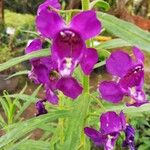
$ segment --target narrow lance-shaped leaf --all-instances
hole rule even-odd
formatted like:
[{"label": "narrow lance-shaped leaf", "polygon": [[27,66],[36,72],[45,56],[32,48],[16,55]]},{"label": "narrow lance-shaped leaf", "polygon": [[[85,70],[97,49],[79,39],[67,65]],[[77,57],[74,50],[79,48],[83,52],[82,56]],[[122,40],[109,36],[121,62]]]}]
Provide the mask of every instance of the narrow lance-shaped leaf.
[{"label": "narrow lance-shaped leaf", "polygon": [[[150,110],[150,104],[148,103],[149,104],[145,104],[141,106],[137,109],[135,108],[137,107],[132,106],[128,107],[124,105],[112,106],[105,107],[105,111],[107,112],[108,111],[115,111],[119,112],[122,111],[127,114],[130,115],[138,115],[140,112],[140,114],[145,112],[149,112]],[[103,113],[103,112],[102,108],[100,111],[100,108],[97,112],[98,115],[102,113]]]},{"label": "narrow lance-shaped leaf", "polygon": [[27,75],[29,71],[30,70],[23,70],[25,71],[20,71],[13,74],[7,77],[6,80],[7,80],[20,75]]},{"label": "narrow lance-shaped leaf", "polygon": [[54,111],[45,115],[33,118],[29,120],[19,123],[18,123],[15,125],[13,125],[14,129],[13,129],[9,132],[1,137],[0,138],[0,149],[2,148],[11,142],[14,142],[18,140],[25,135],[30,132],[37,128],[41,125],[56,119],[63,117],[67,117],[68,115],[68,111],[62,110],[58,110],[60,111]]},{"label": "narrow lance-shaped leaf", "polygon": [[8,61],[4,63],[0,64],[0,71],[2,71],[11,67],[18,64],[19,63],[23,62],[24,61],[29,60],[33,58],[42,57],[50,55],[50,50],[48,49],[42,49],[42,50],[30,53],[31,54],[27,54],[16,58],[11,59]]},{"label": "narrow lance-shaped leaf", "polygon": [[[63,150],[77,150],[82,142],[82,144],[84,144],[83,142],[85,141],[81,141],[81,137],[83,136],[83,132],[85,120],[90,102],[89,96],[85,94],[85,95],[80,96],[74,105],[74,109],[73,110],[70,114],[71,116],[68,121],[67,127],[67,131],[65,133],[65,141],[61,148]],[[78,110],[80,111],[77,111]]]},{"label": "narrow lance-shaped leaf", "polygon": [[132,46],[132,45],[124,40],[123,40],[119,38],[115,39],[112,39],[112,40],[101,43],[99,45],[95,46],[96,50],[97,48],[99,52],[99,49],[111,49],[121,47],[125,47]]},{"label": "narrow lance-shaped leaf", "polygon": [[124,21],[113,16],[105,13],[99,12],[97,12],[97,15],[102,22],[103,25],[106,30],[110,32],[116,36],[117,36],[131,44],[135,46],[137,46],[146,51],[150,52],[150,33],[145,31],[141,29],[135,25],[131,23]]}]

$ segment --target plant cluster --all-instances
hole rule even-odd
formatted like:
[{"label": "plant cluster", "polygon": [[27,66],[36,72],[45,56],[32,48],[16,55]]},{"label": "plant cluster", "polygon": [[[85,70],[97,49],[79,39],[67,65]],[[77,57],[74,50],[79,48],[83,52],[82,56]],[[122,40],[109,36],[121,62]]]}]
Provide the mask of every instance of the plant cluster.
[{"label": "plant cluster", "polygon": [[[98,12],[91,9],[98,3],[107,3],[100,0],[96,0],[90,3],[89,0],[82,0],[82,10],[61,10],[61,6],[58,0],[47,0],[39,5],[35,21],[36,28],[38,33],[38,37],[29,41],[25,49],[26,55],[11,60],[1,65],[0,70],[6,69],[25,60],[29,60],[31,64],[31,71],[28,72],[28,76],[35,84],[43,86],[45,90],[45,94],[43,99],[37,99],[35,106],[37,110],[36,117],[26,122],[17,123],[20,125],[19,130],[24,130],[15,135],[14,139],[39,127],[49,132],[42,138],[47,140],[38,140],[40,149],[49,149],[48,141],[50,144],[50,149],[71,150],[91,150],[90,138],[96,147],[100,147],[106,150],[112,150],[118,148],[116,143],[122,138],[120,146],[132,150],[136,150],[135,136],[136,130],[130,122],[128,114],[149,110],[149,101],[143,87],[144,83],[144,55],[138,47],[148,51],[149,49],[149,39],[142,36],[150,37],[149,33],[143,31],[128,23],[120,21],[113,17],[104,13]],[[112,76],[112,81],[100,81],[97,86],[97,91],[90,91],[90,76],[94,68],[100,67],[106,65],[107,72]],[[132,56],[120,49],[113,52],[109,55],[107,59],[102,62],[98,62],[100,52],[98,47],[113,49],[113,43],[115,47],[124,46],[132,46]],[[97,46],[94,38],[103,31],[103,27],[110,31],[121,38],[107,43],[101,43]],[[1,148],[13,141],[10,137],[18,130],[14,128],[7,134],[0,138]],[[23,141],[19,141],[18,145],[22,146]],[[30,143],[32,140],[26,142],[27,138],[24,143]],[[136,39],[143,40],[139,43]],[[26,128],[27,125],[31,125],[31,127]],[[46,41],[50,46],[45,45]],[[94,129],[100,126],[99,130]],[[50,132],[49,131],[50,126],[52,128]],[[124,97],[128,97],[127,101]],[[5,141],[8,137],[9,141]],[[131,39],[133,35],[134,39]]]}]

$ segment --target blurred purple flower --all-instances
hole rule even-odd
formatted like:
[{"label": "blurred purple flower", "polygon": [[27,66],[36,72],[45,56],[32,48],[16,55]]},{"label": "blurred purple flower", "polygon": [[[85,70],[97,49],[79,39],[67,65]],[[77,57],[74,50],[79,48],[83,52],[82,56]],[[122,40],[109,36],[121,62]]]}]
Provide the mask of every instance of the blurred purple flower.
[{"label": "blurred purple flower", "polygon": [[[38,15],[37,14],[36,23],[37,29],[43,37],[48,38],[52,40],[52,48],[51,46],[52,54],[52,58],[57,61],[58,67],[58,71],[61,77],[57,85],[58,89],[64,93],[67,96],[71,97],[72,99],[76,99],[82,92],[82,88],[78,81],[74,79],[71,77],[73,73],[74,70],[78,64],[80,64],[83,71],[86,75],[89,75],[92,71],[94,67],[98,60],[98,55],[96,50],[92,48],[86,48],[86,46],[85,41],[95,36],[100,33],[101,28],[101,24],[100,22],[96,17],[96,13],[93,11],[85,11],[78,14],[73,17],[69,25],[66,25],[63,19],[60,15],[53,11],[49,11],[48,9],[42,9]],[[64,81],[65,85],[62,85]]]},{"label": "blurred purple flower", "polygon": [[135,60],[131,60],[133,59],[126,53],[120,50],[113,52],[112,53],[106,62],[107,71],[111,74],[118,77],[118,80],[116,81],[105,81],[101,82],[99,86],[99,90],[103,99],[104,99],[107,101],[114,103],[118,103],[122,100],[124,96],[129,96],[133,99],[131,103],[127,103],[127,106],[135,106],[137,107],[142,105],[143,104],[147,103],[146,96],[143,90],[144,78],[144,56],[142,52],[136,46],[135,48],[134,46],[133,51],[135,58]]},{"label": "blurred purple flower", "polygon": [[44,9],[54,9],[52,8],[57,9],[61,9],[61,4],[60,6],[59,0],[45,0],[45,2],[39,5],[37,13],[38,14]]},{"label": "blurred purple flower", "polygon": [[36,104],[36,108],[38,112],[36,115],[37,116],[42,115],[47,113],[47,109],[46,111],[45,107],[43,103],[47,101],[45,100],[38,100]]},{"label": "blurred purple flower", "polygon": [[109,111],[111,112],[107,112],[101,115],[100,120],[101,127],[98,131],[92,128],[87,127],[85,128],[84,129],[85,134],[98,146],[103,145],[105,150],[113,150],[115,145],[116,141],[118,138],[120,134],[120,132],[125,130],[126,126],[125,116],[124,115],[122,111],[118,116],[115,112]]}]

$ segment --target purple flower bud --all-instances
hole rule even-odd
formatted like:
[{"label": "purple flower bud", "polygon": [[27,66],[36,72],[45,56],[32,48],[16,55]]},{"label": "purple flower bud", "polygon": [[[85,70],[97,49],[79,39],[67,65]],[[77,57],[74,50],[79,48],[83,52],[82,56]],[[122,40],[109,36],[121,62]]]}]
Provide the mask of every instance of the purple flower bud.
[{"label": "purple flower bud", "polygon": [[45,107],[43,103],[46,101],[44,100],[38,100],[36,104],[36,108],[38,112],[36,115],[37,116],[42,115],[47,113],[47,109],[46,111]]}]

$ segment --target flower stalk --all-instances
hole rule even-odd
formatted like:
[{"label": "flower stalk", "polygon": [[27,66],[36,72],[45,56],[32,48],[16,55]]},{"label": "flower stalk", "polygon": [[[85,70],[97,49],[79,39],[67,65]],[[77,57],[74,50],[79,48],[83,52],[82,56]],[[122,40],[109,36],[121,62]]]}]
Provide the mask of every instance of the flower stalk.
[{"label": "flower stalk", "polygon": [[82,10],[89,10],[90,1],[88,0],[82,0]]},{"label": "flower stalk", "polygon": [[[89,76],[85,76],[84,74],[83,79],[83,83],[84,91],[85,93],[89,93]],[[82,10],[89,10],[89,6],[90,2],[89,0],[83,0],[81,1],[82,3]],[[89,47],[90,43],[89,39],[86,43],[87,47],[88,45]]]}]

